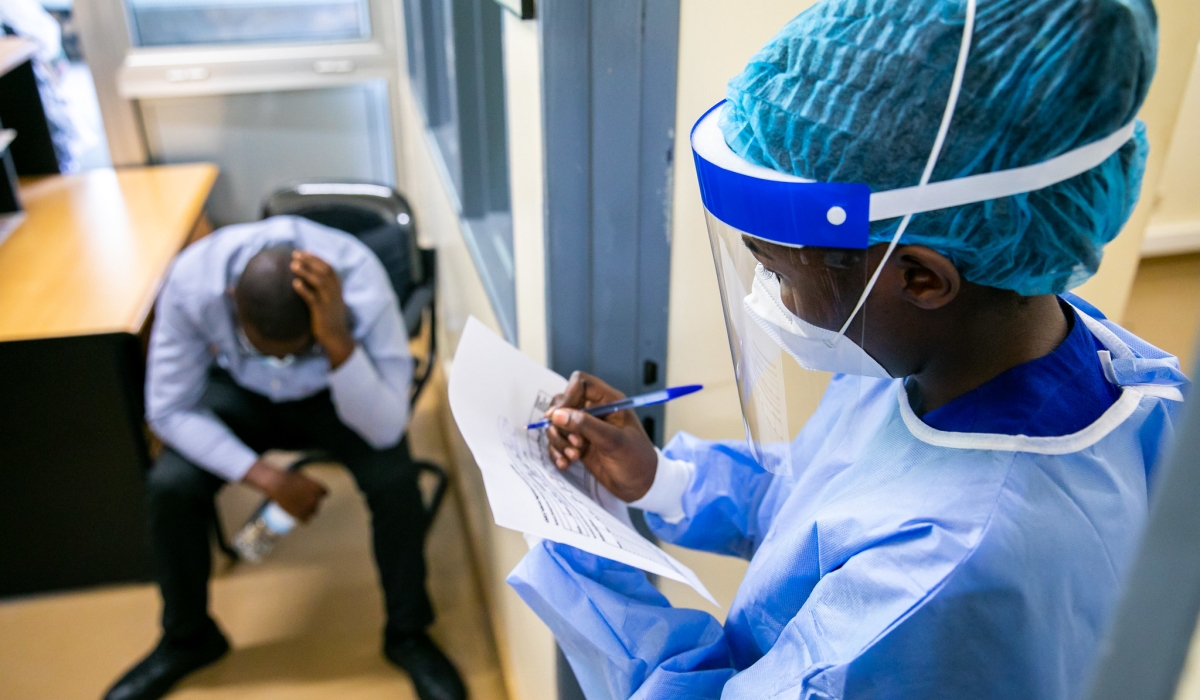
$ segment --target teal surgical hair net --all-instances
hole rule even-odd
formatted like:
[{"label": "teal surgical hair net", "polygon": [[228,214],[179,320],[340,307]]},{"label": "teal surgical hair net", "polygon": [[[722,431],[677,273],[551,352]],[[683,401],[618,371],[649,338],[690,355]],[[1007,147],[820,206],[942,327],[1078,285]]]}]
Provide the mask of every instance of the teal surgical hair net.
[{"label": "teal surgical hair net", "polygon": [[[789,22],[729,84],[722,129],[732,150],[748,160],[782,172],[816,180],[866,183],[875,192],[917,185],[934,143],[951,85],[964,24],[965,2],[940,0],[824,0]],[[1154,75],[1157,43],[1156,13],[1150,0],[979,0],[971,51],[953,121],[931,182],[1035,164],[1107,136],[1135,118]],[[1135,138],[1099,166],[1064,182],[1031,193],[915,215],[900,243],[926,245],[948,255],[968,281],[1030,295],[1058,293],[1081,284],[1099,269],[1103,246],[1118,235],[1138,199],[1148,148],[1144,124],[1138,123]],[[870,243],[891,241],[900,219],[872,222]]]}]

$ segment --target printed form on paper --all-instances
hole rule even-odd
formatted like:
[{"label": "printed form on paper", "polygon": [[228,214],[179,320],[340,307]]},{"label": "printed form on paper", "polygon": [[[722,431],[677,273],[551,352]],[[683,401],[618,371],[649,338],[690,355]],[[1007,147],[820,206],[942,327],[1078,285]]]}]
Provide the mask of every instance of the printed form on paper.
[{"label": "printed form on paper", "polygon": [[488,499],[497,525],[567,545],[689,585],[709,601],[718,604],[692,571],[638,533],[630,523],[626,505],[602,487],[581,463],[576,463],[561,473],[548,458],[545,430],[526,430],[525,426],[543,417],[554,395],[564,390],[568,380],[534,362],[472,317],[468,320],[455,355],[449,386],[450,407],[459,429],[482,472]]}]

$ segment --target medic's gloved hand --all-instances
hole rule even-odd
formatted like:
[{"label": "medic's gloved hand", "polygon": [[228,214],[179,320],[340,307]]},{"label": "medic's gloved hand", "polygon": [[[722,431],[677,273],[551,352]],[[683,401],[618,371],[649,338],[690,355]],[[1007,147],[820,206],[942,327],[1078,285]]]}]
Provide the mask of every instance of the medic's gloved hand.
[{"label": "medic's gloved hand", "polygon": [[545,415],[553,424],[547,429],[550,456],[561,471],[579,459],[602,485],[618,498],[626,502],[636,501],[647,493],[654,480],[658,460],[653,444],[644,431],[635,413],[629,409],[597,418],[578,409],[605,404],[625,398],[624,394],[592,375],[577,371],[572,374],[565,392],[555,396]]}]

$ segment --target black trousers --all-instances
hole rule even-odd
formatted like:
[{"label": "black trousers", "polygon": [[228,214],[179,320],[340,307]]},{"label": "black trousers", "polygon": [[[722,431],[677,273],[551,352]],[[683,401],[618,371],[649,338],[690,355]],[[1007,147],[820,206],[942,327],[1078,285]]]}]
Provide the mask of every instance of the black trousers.
[{"label": "black trousers", "polygon": [[[425,587],[426,570],[423,550],[426,515],[417,482],[417,471],[409,455],[406,442],[387,450],[375,450],[338,419],[328,391],[300,401],[277,403],[239,386],[224,372],[214,371],[203,401],[239,438],[258,453],[271,449],[322,449],[349,469],[370,508],[374,554],[386,602],[387,621],[386,636],[391,639],[423,630],[434,620]],[[147,493],[149,525],[154,561],[154,575],[162,593],[164,639],[182,644],[203,637],[214,624],[208,614],[208,582],[211,572],[210,535],[215,514],[214,497],[225,481],[193,464],[168,447],[149,472]]]}]

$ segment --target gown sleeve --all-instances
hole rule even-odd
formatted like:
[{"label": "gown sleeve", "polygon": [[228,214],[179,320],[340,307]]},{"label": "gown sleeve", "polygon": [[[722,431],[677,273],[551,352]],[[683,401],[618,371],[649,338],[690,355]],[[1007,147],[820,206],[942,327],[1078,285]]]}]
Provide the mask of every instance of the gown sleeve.
[{"label": "gown sleeve", "polygon": [[719,698],[725,684],[735,674],[730,651],[722,625],[705,611],[672,608],[664,596],[651,585],[642,571],[556,543],[544,540],[532,548],[508,577],[508,583],[551,629],[588,698]]},{"label": "gown sleeve", "polygon": [[664,455],[670,459],[689,462],[695,465],[695,476],[683,494],[683,519],[672,523],[652,513],[645,514],[647,522],[658,537],[674,544],[694,549],[750,559],[766,528],[760,524],[759,509],[773,484],[774,476],[761,468],[751,456],[745,443],[729,441],[718,442],[701,440],[685,433],[679,433],[664,450]]},{"label": "gown sleeve", "polygon": [[[737,661],[728,633],[712,615],[696,610],[673,608],[639,570],[545,540],[533,548],[510,575],[508,582],[554,633],[588,698],[632,698],[643,700],[672,698],[771,697],[806,699],[841,699],[855,695],[848,688],[868,684],[875,669],[855,662],[925,604],[940,584],[952,576],[968,551],[966,542],[930,523],[913,523],[832,564],[808,592],[804,603],[785,625],[764,656]],[[919,639],[922,650],[936,643],[937,622],[913,621],[908,638]]]},{"label": "gown sleeve", "polygon": [[[761,467],[745,441],[707,441],[682,432],[672,439],[662,453],[669,459],[695,464],[695,475],[684,493],[682,507],[685,517],[673,523],[647,512],[646,521],[657,536],[663,540],[687,548],[750,559],[771,526],[775,511],[816,454],[824,448],[830,434],[840,430],[846,415],[855,415],[854,406],[864,394],[859,379],[836,375],[830,383],[816,411],[791,443],[763,446],[767,450],[789,450],[793,474],[786,476],[772,474]],[[874,391],[895,392],[891,382],[872,380]]]}]

